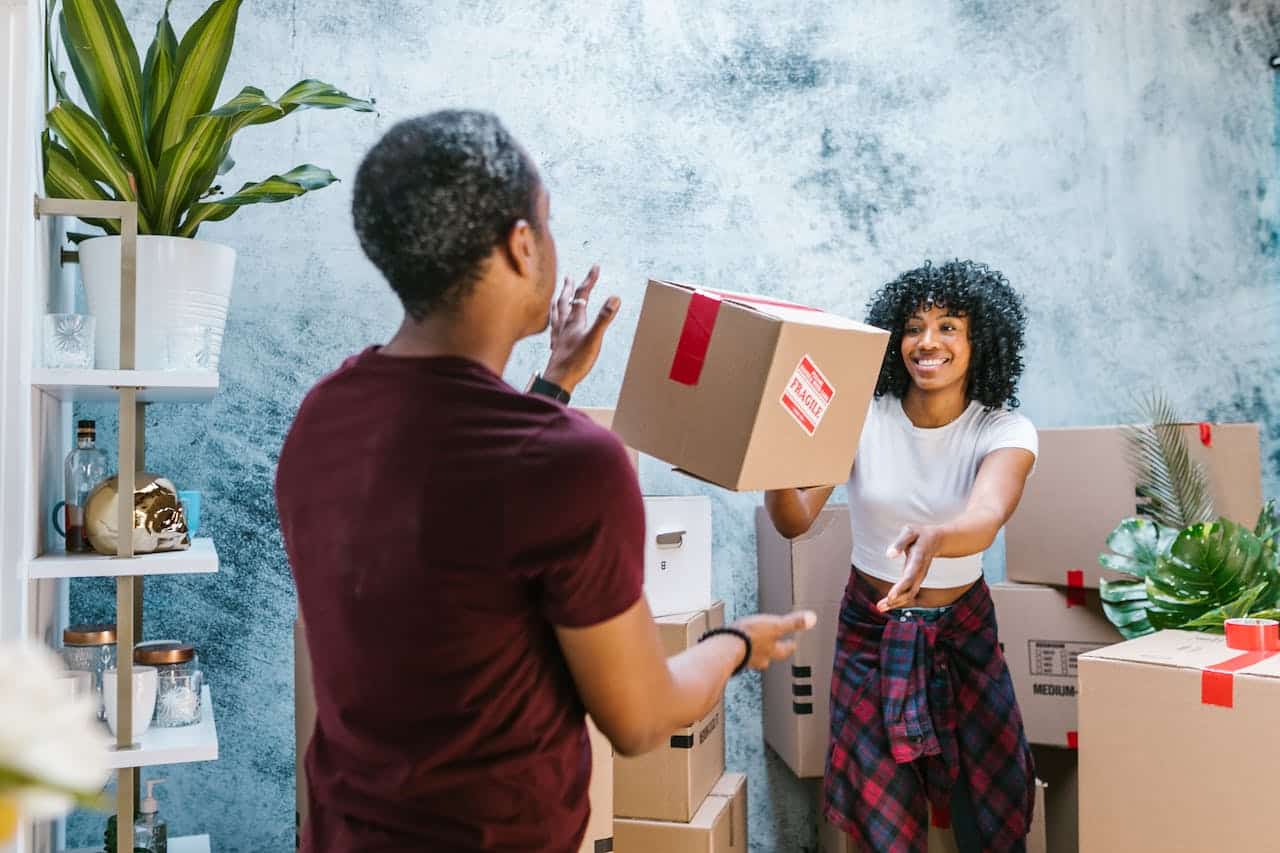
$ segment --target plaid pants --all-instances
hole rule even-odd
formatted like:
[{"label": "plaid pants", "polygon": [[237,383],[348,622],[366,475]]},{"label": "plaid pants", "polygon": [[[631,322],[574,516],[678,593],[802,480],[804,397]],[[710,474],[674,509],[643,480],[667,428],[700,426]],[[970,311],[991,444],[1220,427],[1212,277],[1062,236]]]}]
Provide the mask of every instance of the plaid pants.
[{"label": "plaid pants", "polygon": [[826,766],[824,811],[831,822],[852,835],[866,853],[926,853],[930,807],[936,820],[948,815],[952,786],[962,772],[967,783],[974,821],[985,853],[1023,853],[1034,806],[1034,769],[1007,667],[997,641],[995,614],[986,583],[980,580],[935,620],[907,608],[884,615],[874,608],[880,595],[854,571],[846,590],[840,618],[831,693],[831,745]]}]

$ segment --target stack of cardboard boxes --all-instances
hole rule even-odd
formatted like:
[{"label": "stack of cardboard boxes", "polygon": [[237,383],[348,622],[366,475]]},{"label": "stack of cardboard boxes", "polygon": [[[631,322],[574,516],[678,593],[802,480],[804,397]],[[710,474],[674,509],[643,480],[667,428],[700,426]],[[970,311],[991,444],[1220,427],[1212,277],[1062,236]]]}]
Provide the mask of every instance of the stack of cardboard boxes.
[{"label": "stack of cardboard boxes", "polygon": [[[642,756],[628,758],[615,755],[613,767],[614,795],[613,803],[615,850],[621,853],[657,853],[661,851],[698,851],[702,853],[736,853],[747,850],[745,776],[725,772],[725,713],[722,701],[707,716],[672,734],[667,744]],[[695,644],[707,630],[724,625],[724,604],[718,601],[708,610],[657,617],[659,632],[666,656],[676,655]]]},{"label": "stack of cardboard boxes", "polygon": [[[623,853],[654,853],[658,851],[697,851],[701,853],[735,853],[746,850],[746,797],[745,776],[725,772],[725,717],[723,701],[701,719],[672,734],[665,746],[639,757],[614,755],[606,741],[592,752],[596,776],[609,772],[611,780],[611,803],[592,801],[593,817],[583,848],[595,852],[611,850]],[[712,600],[712,536],[710,500],[704,496],[645,496],[645,596],[655,620],[666,657],[676,655],[695,645],[708,630],[725,625],[725,604]],[[598,424],[612,428],[613,410],[595,408],[587,412]]]},{"label": "stack of cardboard boxes", "polygon": [[[1078,848],[1080,786],[1075,750],[1085,748],[1089,755],[1101,755],[1096,743],[1087,743],[1077,719],[1080,656],[1119,642],[1122,637],[1104,616],[1098,596],[1099,580],[1122,578],[1102,570],[1097,560],[1110,533],[1122,519],[1144,513],[1127,457],[1127,441],[1122,427],[1041,429],[1038,461],[1019,506],[1005,531],[1007,581],[992,586],[1003,650],[1009,666],[1027,734],[1036,753],[1038,774],[1046,783],[1046,810],[1049,853],[1074,853]],[[1251,424],[1188,424],[1183,427],[1186,444],[1208,473],[1218,514],[1253,525],[1262,502],[1258,426]],[[1122,763],[1113,763],[1112,770],[1129,788],[1143,786]]]}]

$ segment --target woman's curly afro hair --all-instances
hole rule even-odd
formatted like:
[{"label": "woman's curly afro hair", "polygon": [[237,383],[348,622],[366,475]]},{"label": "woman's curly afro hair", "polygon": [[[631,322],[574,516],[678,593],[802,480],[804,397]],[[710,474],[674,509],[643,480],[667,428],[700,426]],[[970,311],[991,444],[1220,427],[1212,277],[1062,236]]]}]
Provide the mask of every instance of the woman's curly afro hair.
[{"label": "woman's curly afro hair", "polygon": [[901,342],[906,322],[915,311],[940,306],[967,318],[971,355],[968,377],[967,396],[989,409],[1018,407],[1016,389],[1024,367],[1021,355],[1027,317],[1022,299],[1001,273],[973,261],[954,260],[937,267],[928,262],[922,267],[906,272],[880,289],[868,304],[867,323],[891,332],[891,337],[875,392],[878,398],[888,393],[903,399],[912,381],[901,356]]}]

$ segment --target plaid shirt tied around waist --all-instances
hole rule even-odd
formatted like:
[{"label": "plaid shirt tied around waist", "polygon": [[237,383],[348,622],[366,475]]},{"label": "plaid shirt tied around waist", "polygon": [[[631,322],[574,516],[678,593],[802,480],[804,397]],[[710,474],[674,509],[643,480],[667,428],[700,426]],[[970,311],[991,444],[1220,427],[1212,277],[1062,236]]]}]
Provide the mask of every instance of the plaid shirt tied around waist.
[{"label": "plaid shirt tied around waist", "polygon": [[852,572],[841,609],[831,691],[831,743],[825,775],[825,816],[852,837],[866,853],[926,853],[930,808],[937,823],[948,826],[951,789],[959,774],[964,774],[985,853],[1022,853],[1031,822],[1035,790],[1034,769],[1007,667],[998,643],[994,608],[986,583],[981,579],[935,620],[927,620],[907,608],[885,614],[875,608],[879,593],[856,572]]}]

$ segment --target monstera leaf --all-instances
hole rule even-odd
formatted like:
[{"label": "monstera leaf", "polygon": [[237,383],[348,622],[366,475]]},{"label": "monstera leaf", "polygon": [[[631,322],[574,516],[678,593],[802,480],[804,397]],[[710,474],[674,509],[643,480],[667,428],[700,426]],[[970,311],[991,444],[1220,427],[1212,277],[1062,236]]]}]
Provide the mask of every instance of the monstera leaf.
[{"label": "monstera leaf", "polygon": [[1147,616],[1155,629],[1176,628],[1222,632],[1222,619],[1256,614],[1260,611],[1275,609],[1280,595],[1280,577],[1277,573],[1274,548],[1247,528],[1223,518],[1211,524],[1194,524],[1179,534],[1168,555],[1160,558],[1155,569],[1146,575],[1147,593],[1150,601]]},{"label": "monstera leaf", "polygon": [[1106,617],[1126,639],[1171,627],[1221,633],[1225,619],[1249,616],[1275,619],[1280,613],[1280,574],[1276,565],[1276,541],[1280,533],[1273,502],[1267,502],[1253,531],[1224,518],[1210,524],[1195,524],[1179,532],[1146,519],[1134,518],[1123,520],[1106,542],[1113,552],[1101,555],[1098,562],[1105,568],[1131,575],[1133,580],[1101,581],[1100,596]]},{"label": "monstera leaf", "polygon": [[1156,631],[1146,614],[1150,603],[1145,579],[1156,567],[1161,557],[1168,556],[1179,531],[1145,518],[1134,517],[1123,520],[1106,540],[1111,553],[1099,555],[1099,563],[1103,568],[1133,576],[1133,580],[1110,581],[1103,579],[1100,584],[1100,596],[1105,615],[1127,640]]},{"label": "monstera leaf", "polygon": [[1099,564],[1105,569],[1131,575],[1137,578],[1145,578],[1155,567],[1160,557],[1167,555],[1180,531],[1144,518],[1134,517],[1123,520],[1108,537],[1106,544],[1113,553],[1105,553],[1099,556]]}]

